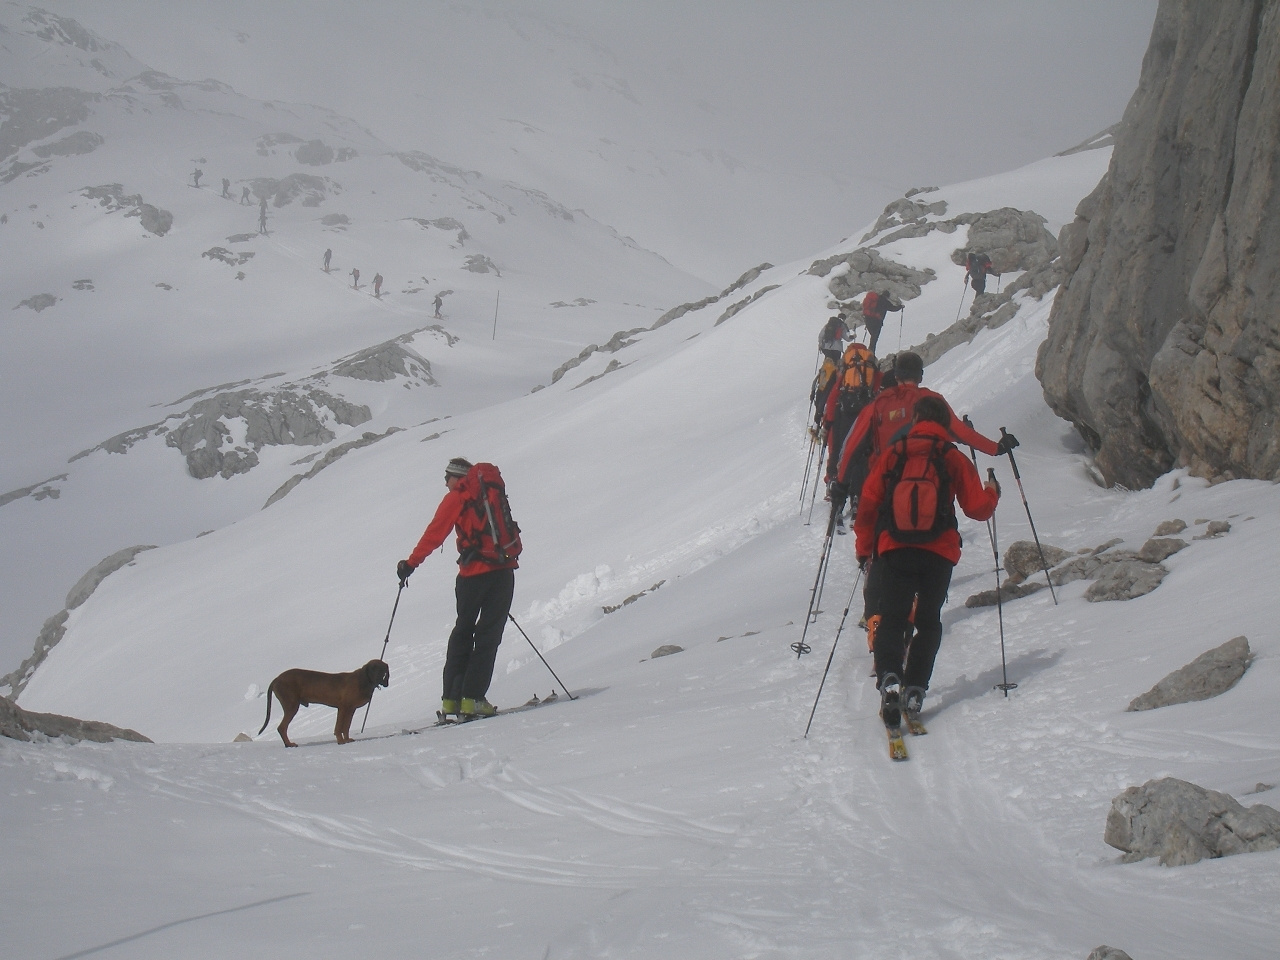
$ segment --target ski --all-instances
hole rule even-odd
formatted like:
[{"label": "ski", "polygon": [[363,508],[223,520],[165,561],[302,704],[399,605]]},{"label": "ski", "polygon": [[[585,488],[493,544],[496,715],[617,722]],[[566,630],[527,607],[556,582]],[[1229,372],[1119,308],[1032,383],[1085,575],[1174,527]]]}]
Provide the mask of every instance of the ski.
[{"label": "ski", "polygon": [[477,715],[463,716],[459,715],[455,716],[446,715],[439,711],[436,712],[437,720],[432,726],[455,726],[481,720],[523,712],[557,702],[560,698],[557,692],[553,690],[548,697],[540,699],[536,694],[528,701],[523,704],[512,707],[501,709],[489,716]]},{"label": "ski", "polygon": [[921,720],[918,714],[913,715],[904,711],[904,717],[909,732],[914,736],[922,736],[927,734],[927,729]]},{"label": "ski", "polygon": [[886,726],[885,728],[888,738],[889,756],[892,761],[904,761],[908,759],[908,752],[903,737],[901,726]]}]

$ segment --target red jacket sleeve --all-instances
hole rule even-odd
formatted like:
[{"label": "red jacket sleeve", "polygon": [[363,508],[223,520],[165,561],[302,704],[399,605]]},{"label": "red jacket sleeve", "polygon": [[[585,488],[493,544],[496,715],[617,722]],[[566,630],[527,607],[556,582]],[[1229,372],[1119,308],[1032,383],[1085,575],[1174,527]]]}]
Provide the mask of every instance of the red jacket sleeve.
[{"label": "red jacket sleeve", "polygon": [[[949,430],[951,436],[956,443],[972,447],[983,454],[990,456],[998,456],[997,443],[989,439],[964,423],[962,419],[956,416],[948,403],[948,408],[951,412],[951,422]],[[930,392],[933,396],[937,396],[941,399],[940,395]]]},{"label": "red jacket sleeve", "polygon": [[947,452],[946,463],[949,475],[952,481],[956,501],[965,514],[973,520],[986,521],[995,513],[999,498],[994,489],[988,489],[971,461],[959,451],[954,449]]},{"label": "red jacket sleeve", "polygon": [[456,491],[449,491],[441,501],[433,518],[408,559],[409,564],[416,569],[428,555],[443,544],[455,527],[462,513],[465,503],[463,496]]}]

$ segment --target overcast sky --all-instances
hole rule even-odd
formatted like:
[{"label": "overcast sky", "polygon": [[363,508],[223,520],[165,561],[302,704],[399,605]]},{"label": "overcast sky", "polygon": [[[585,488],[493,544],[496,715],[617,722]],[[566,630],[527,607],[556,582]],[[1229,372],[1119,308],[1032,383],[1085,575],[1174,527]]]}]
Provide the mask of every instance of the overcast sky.
[{"label": "overcast sky", "polygon": [[[157,69],[185,79],[216,78],[255,98],[315,102],[354,117],[397,149],[416,149],[537,187],[605,219],[627,219],[615,195],[646,188],[639,182],[587,185],[573,158],[602,136],[633,151],[625,164],[641,170],[637,157],[651,151],[664,175],[677,176],[663,161],[678,151],[715,151],[758,174],[739,181],[740,194],[710,199],[703,220],[744,210],[748,222],[770,221],[771,257],[810,253],[857,229],[908,186],[950,183],[1011,169],[1065,149],[1119,120],[1136,83],[1155,14],[1156,0],[789,0],[780,3],[755,0],[372,0],[359,4],[329,0],[50,0],[45,6],[71,15]],[[531,124],[559,145],[517,159],[512,120]],[[744,243],[725,259],[749,256],[738,222],[718,236],[709,224],[694,224],[692,243]],[[613,103],[581,101],[572,85],[613,90]],[[637,235],[660,228],[635,217],[616,225]],[[777,192],[773,207],[756,196]]]}]

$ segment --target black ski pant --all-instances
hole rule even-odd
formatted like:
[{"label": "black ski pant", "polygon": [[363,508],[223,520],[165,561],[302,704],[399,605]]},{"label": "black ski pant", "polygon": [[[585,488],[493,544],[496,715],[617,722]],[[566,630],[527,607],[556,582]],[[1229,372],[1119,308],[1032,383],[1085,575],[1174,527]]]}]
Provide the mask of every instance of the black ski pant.
[{"label": "black ski pant", "polygon": [[457,608],[457,620],[449,639],[443,675],[443,699],[483,699],[491,682],[496,656],[514,595],[514,569],[499,569],[472,576],[458,576],[455,589]]},{"label": "black ski pant", "polygon": [[[942,636],[940,613],[946,599],[954,566],[948,559],[926,549],[907,547],[885,552],[875,559],[874,566],[880,569],[880,613],[882,618],[876,636],[874,654],[878,686],[889,673],[898,676],[904,688],[914,686],[927,689]],[[910,638],[912,602],[916,604],[914,627],[915,635]]]}]

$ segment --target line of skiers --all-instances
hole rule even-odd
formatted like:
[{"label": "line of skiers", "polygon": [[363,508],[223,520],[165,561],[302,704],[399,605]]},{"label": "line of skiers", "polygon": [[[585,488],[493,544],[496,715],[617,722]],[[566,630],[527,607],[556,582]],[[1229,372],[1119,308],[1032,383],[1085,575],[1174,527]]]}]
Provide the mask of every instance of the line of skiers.
[{"label": "line of skiers", "polygon": [[[925,371],[921,356],[911,351],[899,353],[886,364],[878,364],[871,345],[852,340],[845,314],[830,317],[819,338],[823,361],[810,393],[814,406],[814,439],[825,443],[826,479],[832,514],[827,534],[842,533],[845,505],[852,512],[857,562],[865,577],[863,619],[873,655],[884,723],[890,729],[899,727],[904,712],[918,720],[942,637],[940,614],[961,549],[955,503],[973,520],[985,521],[994,514],[1001,490],[992,473],[985,484],[972,461],[957,448],[957,443],[990,456],[1002,456],[1019,444],[1010,433],[994,442],[959,419],[941,395],[920,386]],[[895,308],[887,293],[877,293],[875,308],[883,322],[882,304]],[[867,324],[869,338],[873,345],[880,329]]]}]

